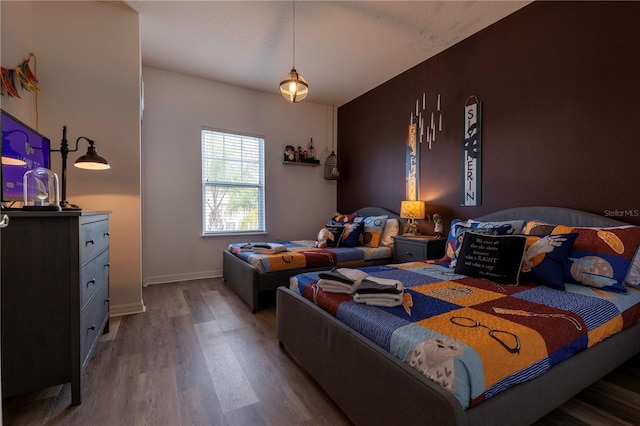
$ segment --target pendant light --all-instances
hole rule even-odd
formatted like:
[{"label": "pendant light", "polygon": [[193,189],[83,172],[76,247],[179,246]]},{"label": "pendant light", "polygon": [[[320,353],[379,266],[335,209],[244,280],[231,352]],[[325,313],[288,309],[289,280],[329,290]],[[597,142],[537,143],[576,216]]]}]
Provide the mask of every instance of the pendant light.
[{"label": "pendant light", "polygon": [[280,90],[285,99],[289,102],[294,103],[300,102],[305,99],[308,93],[308,85],[303,76],[296,71],[295,66],[295,0],[293,3],[293,65],[291,71],[283,76],[280,82]]}]

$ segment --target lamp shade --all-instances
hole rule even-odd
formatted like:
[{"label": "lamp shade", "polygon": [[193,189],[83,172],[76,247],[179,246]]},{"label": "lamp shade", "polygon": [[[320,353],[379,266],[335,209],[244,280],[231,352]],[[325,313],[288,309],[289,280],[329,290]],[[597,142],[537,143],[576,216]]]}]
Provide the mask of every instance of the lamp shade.
[{"label": "lamp shade", "polygon": [[97,151],[92,143],[91,143],[86,154],[80,157],[75,161],[74,166],[78,168],[84,169],[95,170],[105,170],[110,168],[110,165],[107,160],[102,157],[98,155]]},{"label": "lamp shade", "polygon": [[308,84],[302,75],[297,72],[294,67],[290,72],[284,75],[280,83],[280,91],[286,100],[292,103],[296,103],[305,99],[308,93]]},{"label": "lamp shade", "polygon": [[424,219],[426,216],[425,208],[425,204],[423,201],[411,200],[401,201],[400,217],[406,219]]}]

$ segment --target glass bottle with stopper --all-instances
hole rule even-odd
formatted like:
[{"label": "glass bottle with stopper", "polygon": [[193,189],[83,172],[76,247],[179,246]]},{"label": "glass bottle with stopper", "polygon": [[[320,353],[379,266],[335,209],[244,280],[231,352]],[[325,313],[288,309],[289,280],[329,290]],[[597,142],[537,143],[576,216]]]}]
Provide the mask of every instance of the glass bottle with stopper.
[{"label": "glass bottle with stopper", "polygon": [[313,138],[310,138],[310,142],[308,152],[308,157],[311,159],[315,159],[316,155],[315,149],[313,145]]}]

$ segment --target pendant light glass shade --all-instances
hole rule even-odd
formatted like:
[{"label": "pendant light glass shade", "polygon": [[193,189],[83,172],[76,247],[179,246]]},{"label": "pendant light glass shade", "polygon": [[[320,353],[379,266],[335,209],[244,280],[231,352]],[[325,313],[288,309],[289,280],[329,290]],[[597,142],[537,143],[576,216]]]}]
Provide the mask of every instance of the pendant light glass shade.
[{"label": "pendant light glass shade", "polygon": [[280,82],[280,90],[285,99],[289,102],[296,103],[305,99],[308,93],[308,85],[303,76],[298,73],[295,68],[293,68],[289,73],[285,74]]}]

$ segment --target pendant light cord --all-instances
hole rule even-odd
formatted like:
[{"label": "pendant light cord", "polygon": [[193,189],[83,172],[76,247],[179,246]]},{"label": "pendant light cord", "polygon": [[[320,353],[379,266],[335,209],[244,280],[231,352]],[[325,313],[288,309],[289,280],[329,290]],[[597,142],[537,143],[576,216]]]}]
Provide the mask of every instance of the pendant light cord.
[{"label": "pendant light cord", "polygon": [[293,42],[293,67],[295,70],[295,14],[295,0],[292,2],[293,6],[293,24],[292,28],[293,36],[292,38]]}]

